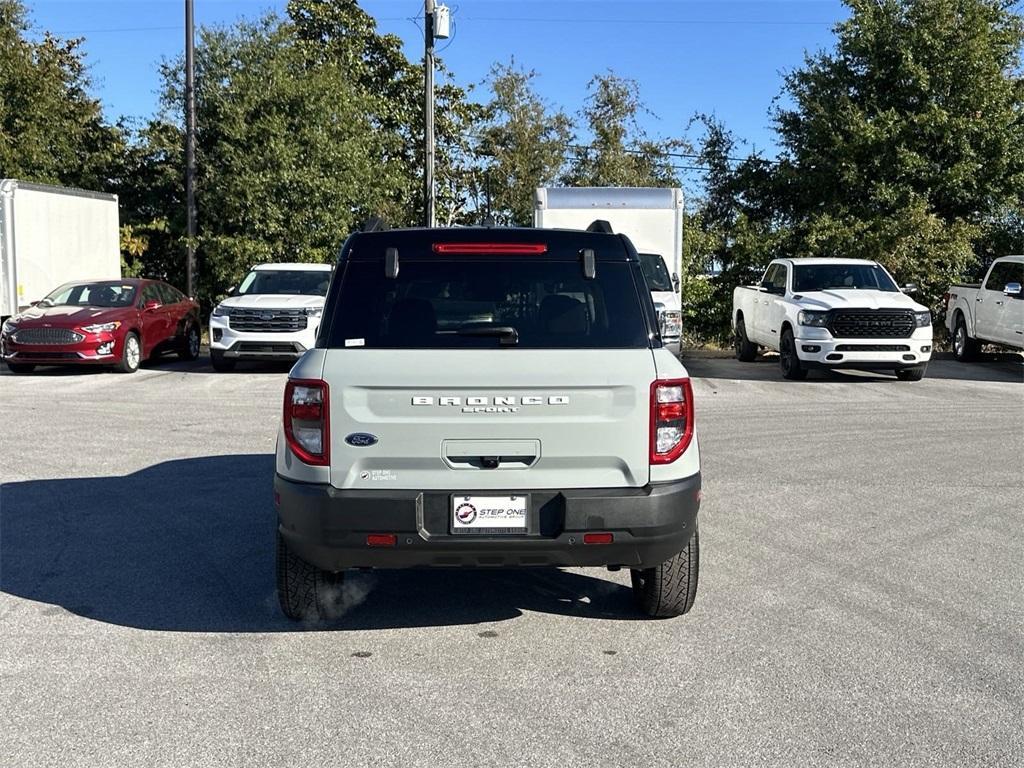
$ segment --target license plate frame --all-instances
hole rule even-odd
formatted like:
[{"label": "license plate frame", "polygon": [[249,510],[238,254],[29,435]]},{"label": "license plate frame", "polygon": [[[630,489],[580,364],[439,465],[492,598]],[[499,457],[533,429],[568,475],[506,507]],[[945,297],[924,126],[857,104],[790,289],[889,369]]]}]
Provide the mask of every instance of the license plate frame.
[{"label": "license plate frame", "polygon": [[[469,494],[453,494],[450,498],[449,529],[453,535],[494,535],[501,536],[528,534],[531,503],[530,494],[519,494],[471,493]],[[494,510],[499,510],[503,514],[492,514]]]}]

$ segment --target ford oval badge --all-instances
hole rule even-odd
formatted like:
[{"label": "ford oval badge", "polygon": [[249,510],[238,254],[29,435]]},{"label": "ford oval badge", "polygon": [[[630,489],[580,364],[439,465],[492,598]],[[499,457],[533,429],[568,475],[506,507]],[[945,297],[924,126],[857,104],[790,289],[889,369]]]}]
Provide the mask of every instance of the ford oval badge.
[{"label": "ford oval badge", "polygon": [[355,447],[367,447],[375,445],[378,441],[378,438],[374,435],[366,433],[353,433],[346,436],[345,441],[348,444]]}]

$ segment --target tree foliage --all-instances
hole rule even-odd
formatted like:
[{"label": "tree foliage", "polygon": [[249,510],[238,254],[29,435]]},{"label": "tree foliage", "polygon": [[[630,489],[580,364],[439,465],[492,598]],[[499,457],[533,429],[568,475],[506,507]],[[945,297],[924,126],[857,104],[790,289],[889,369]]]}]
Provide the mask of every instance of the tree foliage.
[{"label": "tree foliage", "polygon": [[80,39],[63,40],[47,33],[38,42],[30,39],[27,15],[21,0],[0,0],[0,177],[11,177],[29,181],[104,189],[124,147],[122,132],[104,121],[100,103],[89,95],[90,85]]}]

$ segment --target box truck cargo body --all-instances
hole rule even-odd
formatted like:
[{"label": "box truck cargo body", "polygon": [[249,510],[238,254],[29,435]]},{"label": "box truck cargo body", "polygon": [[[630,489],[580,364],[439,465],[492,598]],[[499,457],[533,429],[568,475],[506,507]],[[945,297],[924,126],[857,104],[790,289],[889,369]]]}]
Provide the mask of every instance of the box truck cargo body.
[{"label": "box truck cargo body", "polygon": [[121,279],[118,200],[116,195],[73,189],[27,183],[11,179],[0,180],[0,317],[7,318],[26,308],[64,283],[80,280]]},{"label": "box truck cargo body", "polygon": [[642,266],[661,318],[663,343],[678,355],[681,338],[681,300],[679,290],[679,275],[681,271],[683,227],[683,194],[680,188],[619,188],[579,187],[575,188],[537,188],[535,199],[535,226],[544,228],[585,229],[596,220],[605,220],[611,225],[613,232],[627,235],[640,255]]}]

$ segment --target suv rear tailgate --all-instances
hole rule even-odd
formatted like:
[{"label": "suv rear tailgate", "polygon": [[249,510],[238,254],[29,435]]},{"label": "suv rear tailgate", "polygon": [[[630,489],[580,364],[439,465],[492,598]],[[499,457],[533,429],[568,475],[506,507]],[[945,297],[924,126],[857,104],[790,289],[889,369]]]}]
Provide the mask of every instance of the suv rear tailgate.
[{"label": "suv rear tailgate", "polygon": [[[638,487],[649,483],[650,386],[656,375],[651,349],[573,350],[461,349],[444,350],[326,349],[323,376],[330,384],[331,484],[340,489],[475,490]],[[377,442],[367,439],[345,439],[360,432],[374,436]]]}]

